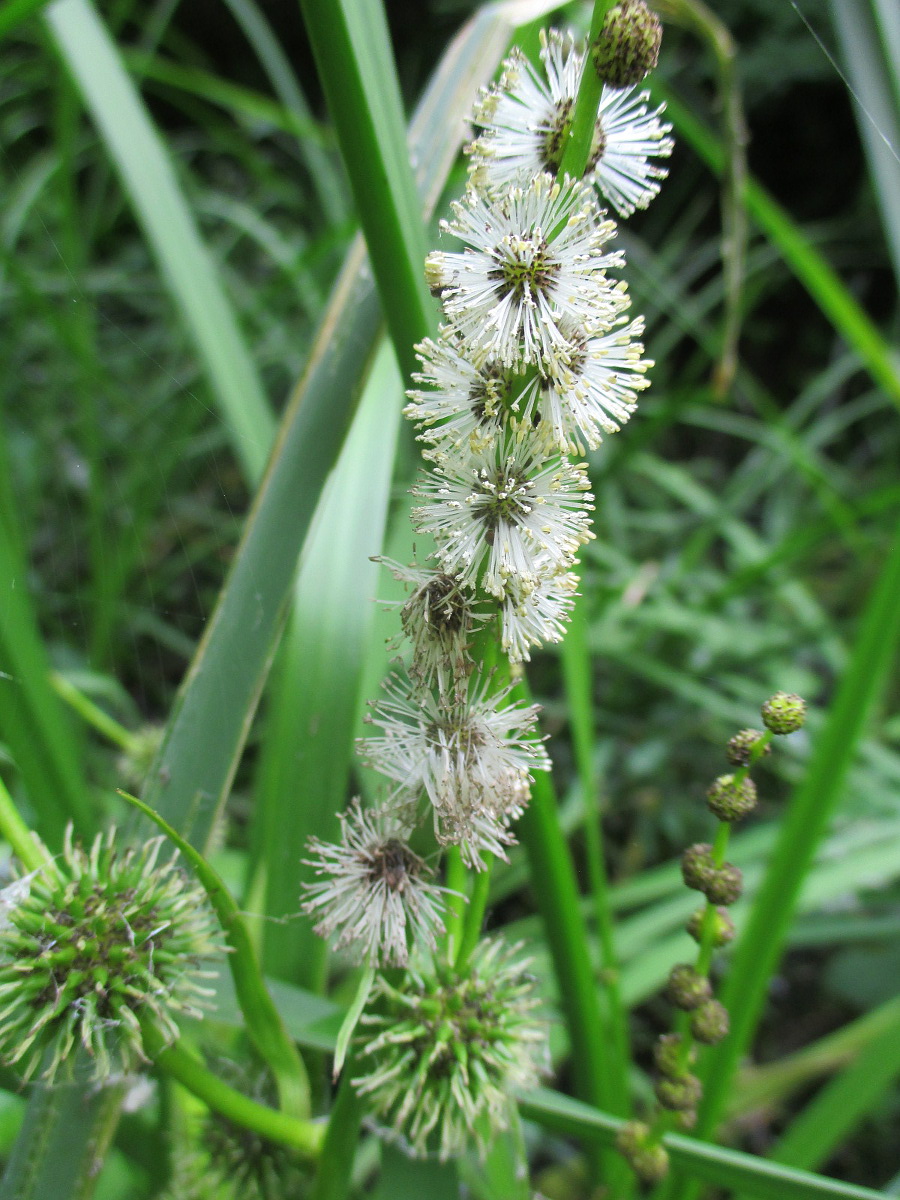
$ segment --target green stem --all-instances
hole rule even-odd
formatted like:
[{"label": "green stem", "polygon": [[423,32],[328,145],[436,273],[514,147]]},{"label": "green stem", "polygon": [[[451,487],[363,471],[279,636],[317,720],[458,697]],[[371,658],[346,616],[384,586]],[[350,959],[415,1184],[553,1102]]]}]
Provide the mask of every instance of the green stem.
[{"label": "green stem", "polygon": [[315,1177],[309,1200],[344,1200],[349,1192],[353,1166],[363,1113],[363,1103],[351,1085],[354,1063],[351,1055],[342,1075],[335,1102],[331,1111]]},{"label": "green stem", "polygon": [[251,1100],[210,1072],[178,1043],[167,1046],[157,1031],[146,1025],[143,1029],[144,1046],[149,1058],[160,1068],[213,1110],[235,1123],[273,1142],[291,1147],[306,1159],[317,1159],[325,1141],[325,1125],[307,1120],[300,1120]]},{"label": "green stem", "polygon": [[446,942],[448,958],[453,958],[456,949],[462,943],[464,916],[466,907],[467,873],[459,848],[450,845],[446,852],[446,886],[455,894],[448,897],[445,921]]},{"label": "green stem", "polygon": [[131,752],[135,739],[133,734],[88,698],[66,678],[57,672],[52,672],[50,678],[51,684],[58,695],[89,725],[111,742],[127,753]]},{"label": "green stem", "polygon": [[628,1076],[630,1057],[627,1015],[621,996],[612,907],[604,854],[602,818],[598,796],[599,785],[594,767],[594,721],[590,659],[587,643],[587,619],[583,600],[579,596],[573,609],[571,623],[561,651],[573,743],[582,800],[586,857],[594,907],[594,915],[601,952],[601,996],[604,1006],[605,1026],[608,1030],[613,1054],[612,1084],[617,1085],[613,1097],[613,1110],[621,1114],[629,1113]]},{"label": "green stem", "polygon": [[602,29],[607,13],[616,0],[595,0],[586,53],[585,65],[579,87],[572,122],[558,172],[560,179],[566,175],[578,180],[584,176],[590,155],[601,95],[602,85],[591,60],[590,47]]},{"label": "green stem", "polygon": [[237,997],[251,1040],[271,1071],[277,1085],[281,1109],[298,1119],[307,1119],[311,1110],[309,1080],[302,1057],[288,1034],[264,981],[246,922],[225,884],[199,852],[150,807],[121,790],[120,795],[157,825],[167,836],[191,865],[203,887],[218,918],[231,950],[228,959]]},{"label": "green stem", "polygon": [[0,780],[0,831],[9,843],[17,857],[29,872],[39,870],[46,866],[49,859],[36,842],[32,833],[23,820],[2,780]]},{"label": "green stem", "polygon": [[474,884],[467,911],[461,940],[455,963],[456,970],[461,973],[466,968],[469,958],[477,943],[480,935],[488,899],[493,856],[484,869],[475,873]]}]

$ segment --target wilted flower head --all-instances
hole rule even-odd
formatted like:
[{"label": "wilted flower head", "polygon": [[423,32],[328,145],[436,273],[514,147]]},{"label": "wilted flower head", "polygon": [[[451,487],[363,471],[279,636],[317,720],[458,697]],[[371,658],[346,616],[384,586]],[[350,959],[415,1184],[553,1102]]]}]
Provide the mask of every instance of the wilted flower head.
[{"label": "wilted flower head", "polygon": [[389,568],[396,579],[412,588],[409,598],[402,604],[400,615],[403,631],[413,645],[413,658],[410,668],[410,678],[423,687],[437,686],[442,695],[461,685],[473,667],[468,652],[476,627],[486,619],[474,612],[471,596],[452,575],[435,568],[402,565],[386,558],[378,558],[380,562]]},{"label": "wilted flower head", "polygon": [[460,845],[465,860],[478,868],[483,867],[482,850],[504,858],[503,846],[513,840],[506,827],[527,806],[531,771],[549,769],[549,760],[542,743],[533,735],[539,707],[503,703],[509,694],[509,687],[490,695],[490,679],[474,683],[466,698],[438,700],[432,694],[412,695],[401,680],[395,677],[387,686],[385,698],[373,705],[369,721],[383,730],[383,736],[364,739],[359,745],[364,761],[396,782],[400,793],[416,799],[424,790],[433,808],[436,838],[441,842]]},{"label": "wilted flower head", "polygon": [[[586,59],[582,51],[576,48],[572,36],[552,31],[542,37],[541,58],[546,75],[545,80],[520,50],[514,50],[497,85],[485,91],[473,115],[482,132],[469,148],[473,184],[496,193],[539,172],[558,173]],[[658,191],[667,169],[652,161],[672,154],[671,126],[660,121],[664,106],[648,112],[648,93],[603,86],[587,175],[621,215],[628,216],[637,208],[645,208]]]},{"label": "wilted flower head", "polygon": [[0,1057],[9,1064],[23,1063],[26,1078],[42,1065],[42,1078],[52,1080],[65,1060],[81,1045],[91,1058],[94,1078],[129,1072],[145,1059],[140,1026],[146,1022],[169,1043],[178,1036],[177,1018],[200,1016],[212,993],[199,982],[214,975],[203,964],[220,949],[217,929],[203,890],[190,882],[171,860],[157,862],[163,838],[154,838],[139,848],[116,849],[113,830],[97,836],[88,852],[74,842],[69,828],[62,855],[34,874],[27,892],[10,909],[0,931]]},{"label": "wilted flower head", "polygon": [[521,945],[508,946],[498,939],[480,941],[466,966],[458,975],[450,967],[437,967],[432,975],[409,971],[399,989],[380,977],[371,996],[378,1011],[364,1013],[359,1028],[364,1036],[356,1061],[362,1073],[352,1081],[358,1093],[367,1098],[376,1119],[421,1157],[433,1148],[442,1160],[461,1154],[475,1143],[483,1155],[492,1136],[508,1126],[515,1095],[536,1088],[547,1061],[547,1031],[535,1012],[539,1005],[533,978],[527,972],[529,963],[517,957]]},{"label": "wilted flower head", "polygon": [[610,281],[605,269],[623,265],[622,253],[604,254],[603,247],[615,232],[614,222],[603,220],[591,188],[567,179],[559,183],[543,173],[531,181],[488,200],[472,189],[454,206],[454,221],[442,222],[442,230],[460,239],[467,248],[461,253],[432,252],[426,260],[426,277],[432,289],[439,293],[446,316],[465,341],[469,358],[478,365],[492,360],[507,368],[534,364],[545,370],[568,355],[570,346],[559,325],[567,320],[592,329],[608,328],[626,302],[624,286]]},{"label": "wilted flower head", "polygon": [[411,828],[396,809],[364,810],[358,798],[352,801],[346,813],[340,814],[341,840],[338,845],[313,838],[308,845],[315,857],[304,862],[315,869],[318,880],[304,885],[303,911],[316,920],[315,930],[320,936],[334,938],[335,949],[348,948],[362,960],[383,965],[406,965],[411,945],[435,949],[436,935],[442,931],[443,888],[430,882],[431,871],[406,843]]}]

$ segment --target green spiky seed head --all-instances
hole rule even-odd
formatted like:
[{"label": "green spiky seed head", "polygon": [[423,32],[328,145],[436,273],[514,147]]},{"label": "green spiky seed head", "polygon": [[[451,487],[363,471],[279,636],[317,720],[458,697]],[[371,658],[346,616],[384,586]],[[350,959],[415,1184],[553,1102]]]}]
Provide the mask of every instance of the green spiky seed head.
[{"label": "green spiky seed head", "polygon": [[516,1094],[535,1088],[548,1061],[546,1024],[535,1015],[540,1003],[527,962],[519,957],[520,944],[510,947],[497,938],[480,941],[462,972],[439,964],[431,974],[409,969],[398,988],[382,975],[376,982],[370,998],[371,1010],[362,1015],[357,1065],[361,1072],[352,1082],[358,1094],[366,1100],[375,1118],[405,1140],[412,1152],[420,1157],[435,1149],[442,1161],[475,1146],[483,1156],[496,1133],[508,1127]]},{"label": "green spiky seed head", "polygon": [[654,1090],[661,1107],[675,1111],[695,1111],[702,1096],[702,1087],[700,1079],[688,1072],[676,1079],[661,1077],[655,1081]]},{"label": "green spiky seed head", "polygon": [[697,843],[688,847],[683,853],[681,863],[683,880],[687,887],[704,892],[716,869],[712,856],[712,846],[707,843]]},{"label": "green spiky seed head", "polygon": [[660,1144],[652,1141],[650,1128],[644,1122],[632,1121],[624,1125],[616,1135],[616,1147],[643,1183],[654,1184],[663,1180],[668,1173],[669,1163],[667,1152]]},{"label": "green spiky seed head", "polygon": [[757,802],[757,793],[755,784],[748,775],[741,779],[732,774],[723,774],[716,779],[707,791],[707,804],[711,812],[721,821],[733,822],[739,820],[753,810]]},{"label": "green spiky seed head", "polygon": [[799,695],[777,692],[762,705],[761,714],[766,728],[776,735],[785,735],[799,730],[805,722],[806,714],[806,706],[804,701]]},{"label": "green spiky seed head", "polygon": [[619,0],[608,12],[600,32],[591,47],[592,60],[601,82],[613,88],[622,88],[637,85],[657,65],[662,35],[662,27],[658,17],[648,8],[644,0]]},{"label": "green spiky seed head", "polygon": [[672,1005],[685,1011],[693,1010],[710,998],[712,993],[711,986],[708,978],[698,973],[694,967],[688,964],[678,964],[671,970],[665,989],[666,997]]},{"label": "green spiky seed head", "polygon": [[[726,748],[726,756],[730,764],[737,767],[748,765],[753,751],[761,739],[765,736],[761,731],[752,729],[744,729],[730,739]],[[761,752],[761,756],[771,755],[771,743],[766,743]]]},{"label": "green spiky seed head", "polygon": [[155,838],[139,848],[116,848],[113,831],[96,837],[88,852],[72,841],[71,828],[67,831],[63,853],[37,872],[12,886],[23,890],[9,906],[0,930],[0,1057],[8,1064],[22,1064],[26,1079],[42,1065],[42,1078],[52,1080],[80,1045],[88,1054],[94,1081],[133,1070],[145,1061],[140,1025],[149,1024],[167,1044],[177,1038],[179,1017],[200,1017],[212,993],[200,983],[216,974],[206,969],[209,959],[221,949],[216,925],[204,894],[171,863],[158,861],[163,838]]},{"label": "green spiky seed head", "polygon": [[703,892],[711,903],[718,906],[733,904],[742,894],[743,884],[742,872],[734,865],[726,862],[719,868],[714,870]]},{"label": "green spiky seed head", "polygon": [[682,1036],[677,1033],[665,1033],[658,1038],[654,1048],[654,1059],[657,1069],[661,1075],[670,1078],[679,1078],[688,1072],[688,1068],[696,1061],[696,1051],[694,1047],[685,1048]]},{"label": "green spiky seed head", "polygon": [[693,1011],[690,1020],[690,1028],[696,1040],[703,1044],[713,1045],[724,1039],[729,1031],[729,1017],[728,1012],[720,1002],[714,999],[710,999]]},{"label": "green spiky seed head", "polygon": [[[702,907],[693,913],[686,926],[686,930],[693,939],[700,944],[705,921],[709,921],[711,928],[712,946],[718,949],[732,941],[735,935],[735,927],[730,915],[724,907],[717,907],[710,910],[706,907]],[[710,918],[706,916],[707,911],[711,912]]]}]

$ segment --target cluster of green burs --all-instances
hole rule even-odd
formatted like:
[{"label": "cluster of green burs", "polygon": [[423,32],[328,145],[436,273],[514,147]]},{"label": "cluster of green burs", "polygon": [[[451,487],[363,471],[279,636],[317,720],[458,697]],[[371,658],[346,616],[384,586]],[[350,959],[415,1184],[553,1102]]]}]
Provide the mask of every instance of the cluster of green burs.
[{"label": "cluster of green burs", "polygon": [[692,1069],[697,1060],[698,1047],[717,1044],[729,1034],[729,1012],[714,996],[709,971],[713,953],[734,939],[735,927],[727,908],[742,895],[741,869],[724,860],[729,825],[751,813],[757,802],[757,789],[749,773],[752,766],[771,750],[772,737],[791,733],[801,728],[807,715],[804,702],[798,695],[779,692],[767,700],[760,711],[765,730],[744,729],[729,740],[726,753],[733,772],[719,776],[707,790],[707,806],[720,823],[715,843],[697,843],[687,848],[682,858],[682,875],[686,886],[703,894],[706,903],[691,916],[685,928],[698,945],[697,963],[679,963],[671,969],[664,993],[669,1002],[682,1013],[677,1031],[661,1034],[654,1049],[655,1080],[654,1091],[659,1108],[652,1124],[634,1121],[622,1127],[617,1144],[642,1182],[659,1182],[668,1172],[668,1157],[661,1139],[669,1126],[688,1131],[694,1126],[703,1085]]},{"label": "cluster of green burs", "polygon": [[117,848],[114,830],[97,836],[88,850],[73,842],[71,827],[67,832],[63,852],[5,890],[0,938],[0,1056],[7,1064],[21,1064],[26,1079],[38,1072],[45,1081],[53,1081],[64,1067],[98,1081],[132,1072],[145,1061],[142,1029],[149,1026],[166,1044],[176,1040],[178,1019],[200,1015],[211,992],[203,984],[212,975],[206,964],[220,949],[218,930],[202,889],[191,883],[170,859],[162,859],[163,838],[154,838],[138,848]]}]

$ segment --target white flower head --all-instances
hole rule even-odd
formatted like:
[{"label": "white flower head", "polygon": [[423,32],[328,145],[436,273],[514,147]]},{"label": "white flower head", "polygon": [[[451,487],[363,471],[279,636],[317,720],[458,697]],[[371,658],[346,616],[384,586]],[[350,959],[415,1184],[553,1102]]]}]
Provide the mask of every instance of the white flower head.
[{"label": "white flower head", "polygon": [[537,705],[504,704],[511,688],[490,694],[491,679],[484,679],[471,686],[466,699],[438,700],[431,694],[413,696],[404,682],[395,676],[385,685],[386,695],[373,706],[368,721],[382,730],[382,735],[365,739],[359,744],[363,761],[396,782],[399,794],[416,798],[424,791],[432,807],[436,836],[442,844],[459,844],[465,861],[479,869],[484,866],[483,851],[505,858],[504,846],[514,841],[507,825],[523,812],[529,797],[532,771],[550,769],[549,757],[534,733],[539,710]]},{"label": "white flower head", "polygon": [[[514,50],[497,85],[484,92],[473,116],[482,133],[468,148],[471,159],[472,182],[476,186],[496,193],[539,172],[557,173],[571,122],[585,61],[583,52],[576,49],[573,37],[553,30],[542,36],[541,58],[546,75],[545,80],[521,51]],[[624,217],[650,204],[668,170],[655,161],[672,154],[671,126],[660,120],[664,105],[648,111],[649,93],[629,87],[619,89],[603,86],[587,174],[610,204]]]},{"label": "white flower head", "polygon": [[488,448],[502,431],[509,388],[509,373],[496,362],[488,360],[476,365],[467,354],[464,342],[452,329],[445,329],[439,341],[428,339],[416,347],[423,370],[414,376],[415,382],[427,385],[427,390],[416,389],[408,392],[409,402],[403,414],[418,425],[420,440],[429,443],[448,443],[467,446],[474,452]]},{"label": "white flower head", "polygon": [[610,332],[594,334],[564,326],[570,337],[571,351],[565,360],[549,374],[534,381],[514,403],[523,423],[539,430],[553,449],[562,453],[583,454],[586,448],[596,449],[602,441],[602,434],[617,433],[637,407],[637,393],[650,385],[645,373],[654,363],[642,357],[644,346],[638,339],[643,331],[643,318],[639,318],[626,325],[623,318]]},{"label": "white flower head", "polygon": [[530,648],[562,641],[571,613],[578,584],[578,577],[568,571],[557,575],[549,575],[533,590],[521,594],[511,588],[502,604],[500,612],[502,649],[512,662],[530,661]]},{"label": "white flower head", "polygon": [[413,493],[426,502],[412,510],[416,529],[435,535],[438,557],[444,568],[468,587],[479,587],[501,600],[513,585],[518,595],[536,587],[544,575],[569,569],[580,546],[593,538],[589,514],[593,507],[586,467],[555,456],[547,459],[545,441],[537,435],[518,435],[502,438],[489,450],[476,454],[448,451],[432,472],[424,477]]},{"label": "white flower head", "polygon": [[406,845],[410,827],[396,809],[365,810],[357,797],[340,817],[342,838],[337,845],[312,838],[308,845],[314,857],[304,862],[315,869],[317,880],[304,884],[303,911],[314,919],[316,934],[333,939],[334,949],[349,948],[363,962],[402,966],[408,962],[410,945],[436,949],[436,935],[442,931],[443,888],[430,882],[431,869]]},{"label": "white flower head", "polygon": [[386,558],[378,558],[392,573],[396,579],[412,589],[410,596],[402,605],[400,615],[403,631],[413,645],[413,658],[409,675],[419,685],[426,688],[436,686],[443,695],[459,685],[473,669],[468,650],[476,627],[487,618],[473,611],[471,594],[453,576],[433,567],[406,566]]},{"label": "white flower head", "polygon": [[591,188],[568,179],[558,182],[545,173],[488,200],[472,189],[454,207],[455,220],[442,223],[442,229],[460,239],[466,247],[462,253],[432,252],[426,260],[426,276],[432,289],[439,293],[448,320],[466,342],[467,356],[477,365],[492,360],[507,368],[535,364],[546,371],[570,349],[559,324],[568,320],[593,329],[607,329],[625,304],[624,287],[606,278],[606,268],[623,266],[622,252],[604,253],[603,247],[616,231],[613,221],[604,220]]}]

